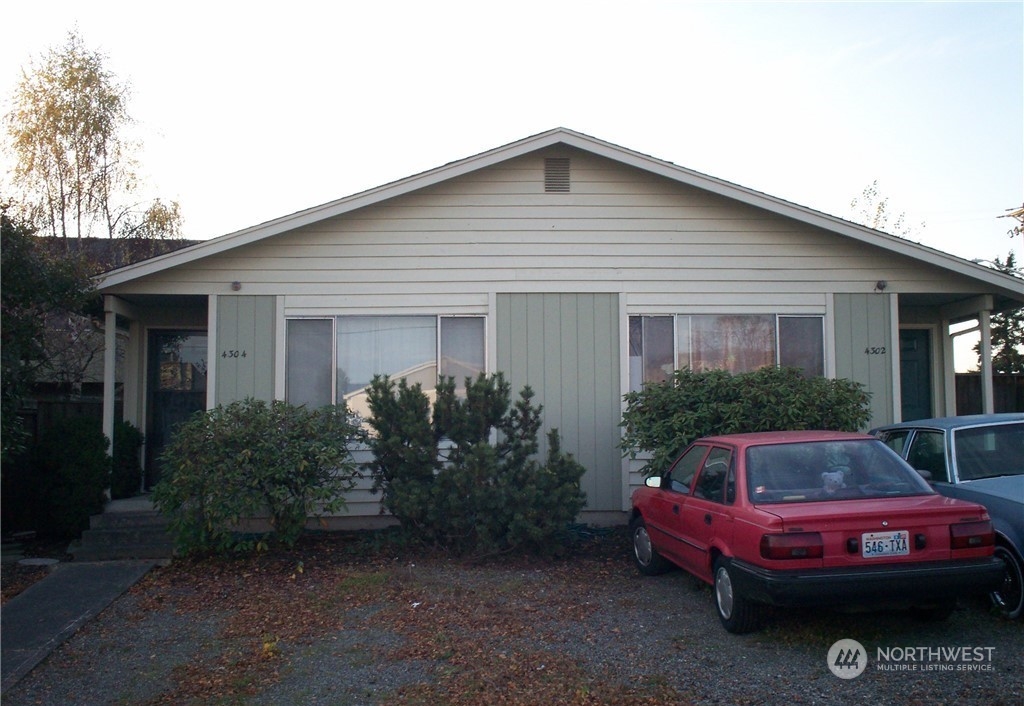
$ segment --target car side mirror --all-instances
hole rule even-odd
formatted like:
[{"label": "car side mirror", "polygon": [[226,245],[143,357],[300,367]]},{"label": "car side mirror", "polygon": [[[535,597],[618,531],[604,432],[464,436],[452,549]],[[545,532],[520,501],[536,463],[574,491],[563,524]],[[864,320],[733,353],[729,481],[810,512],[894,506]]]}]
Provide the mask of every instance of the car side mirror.
[{"label": "car side mirror", "polygon": [[926,481],[930,483],[932,482],[933,476],[931,472],[927,470],[915,469]]},{"label": "car side mirror", "polygon": [[645,486],[652,488],[662,488],[662,478],[659,476],[652,476],[645,479]]}]

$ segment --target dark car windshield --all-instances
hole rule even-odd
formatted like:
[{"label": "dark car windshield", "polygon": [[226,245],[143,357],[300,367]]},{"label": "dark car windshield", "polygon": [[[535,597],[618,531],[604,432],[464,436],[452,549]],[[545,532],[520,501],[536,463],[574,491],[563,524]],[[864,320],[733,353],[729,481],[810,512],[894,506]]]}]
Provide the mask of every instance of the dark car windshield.
[{"label": "dark car windshield", "polygon": [[955,459],[960,480],[973,480],[1008,475],[1024,475],[1024,422],[1018,423],[974,427],[955,430],[953,439]]},{"label": "dark car windshield", "polygon": [[748,495],[754,504],[822,501],[933,494],[932,490],[922,477],[879,440],[871,439],[793,443],[753,446],[746,451],[746,460]]}]

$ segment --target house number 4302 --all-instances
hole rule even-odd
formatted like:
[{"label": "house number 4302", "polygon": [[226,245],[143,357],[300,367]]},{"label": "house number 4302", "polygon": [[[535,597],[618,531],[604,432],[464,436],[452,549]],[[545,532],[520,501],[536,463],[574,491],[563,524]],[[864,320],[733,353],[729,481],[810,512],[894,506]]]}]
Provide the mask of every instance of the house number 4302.
[{"label": "house number 4302", "polygon": [[244,358],[248,356],[245,350],[223,350],[221,358]]},{"label": "house number 4302", "polygon": [[865,355],[885,355],[887,351],[886,347],[868,347],[864,351]]}]

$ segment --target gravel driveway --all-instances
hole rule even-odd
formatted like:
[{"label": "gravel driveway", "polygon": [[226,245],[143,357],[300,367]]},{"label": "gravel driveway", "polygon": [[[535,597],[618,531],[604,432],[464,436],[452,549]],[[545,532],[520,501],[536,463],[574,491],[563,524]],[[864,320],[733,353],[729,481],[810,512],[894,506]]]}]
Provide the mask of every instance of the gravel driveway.
[{"label": "gravel driveway", "polygon": [[[181,562],[154,571],[4,695],[5,706],[36,704],[764,704],[1024,704],[1023,626],[993,616],[982,599],[964,600],[948,622],[926,623],[900,612],[858,614],[777,610],[758,634],[728,635],[718,623],[709,589],[680,571],[652,579],[639,576],[630,563],[624,533],[591,541],[567,559],[548,561],[519,559],[470,565],[442,557],[392,556],[350,540],[326,537],[303,543],[297,550],[241,561]],[[831,645],[844,637],[859,641],[867,651],[868,663],[861,676],[843,680],[830,672],[827,657]]]}]

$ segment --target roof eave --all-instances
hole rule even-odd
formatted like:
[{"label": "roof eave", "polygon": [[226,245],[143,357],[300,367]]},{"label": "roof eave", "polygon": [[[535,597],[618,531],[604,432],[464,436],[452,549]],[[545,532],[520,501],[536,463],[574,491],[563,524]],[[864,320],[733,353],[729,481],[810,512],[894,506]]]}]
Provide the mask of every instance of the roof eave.
[{"label": "roof eave", "polygon": [[564,144],[789,218],[982,281],[1009,298],[1024,302],[1024,283],[1015,277],[923,245],[878,231],[647,155],[565,128],[556,128],[421,173],[241,230],[180,250],[118,269],[97,277],[100,289],[117,286],[145,276],[328,219],[427,187],[511,159],[558,144]]}]

